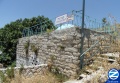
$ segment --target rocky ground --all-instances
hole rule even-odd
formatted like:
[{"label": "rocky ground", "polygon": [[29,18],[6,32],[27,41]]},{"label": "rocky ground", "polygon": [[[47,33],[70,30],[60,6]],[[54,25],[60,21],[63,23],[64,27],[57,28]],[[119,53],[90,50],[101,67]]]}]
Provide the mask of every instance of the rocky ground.
[{"label": "rocky ground", "polygon": [[[120,53],[109,53],[105,54],[102,54],[108,57],[107,58],[112,56],[116,57],[114,60],[110,59],[112,61],[113,61],[113,63],[109,63],[108,61],[107,62],[103,61],[99,62],[101,65],[100,67],[98,63],[96,65],[100,68],[96,70],[94,70],[89,68],[89,70],[87,66],[86,69],[87,71],[88,69],[89,74],[85,74],[85,73],[80,75],[77,79],[73,79],[65,82],[63,83],[104,83],[107,79],[107,75],[108,71],[112,68],[120,69],[120,64],[118,64],[118,59],[117,61],[118,57],[120,61],[119,54]],[[106,59],[108,60],[110,60],[108,59]]]}]

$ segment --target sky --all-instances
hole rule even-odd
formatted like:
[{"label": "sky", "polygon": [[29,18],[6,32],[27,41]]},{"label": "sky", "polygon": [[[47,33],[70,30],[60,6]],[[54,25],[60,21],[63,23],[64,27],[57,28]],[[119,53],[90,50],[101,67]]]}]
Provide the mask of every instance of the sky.
[{"label": "sky", "polygon": [[[5,24],[9,23],[18,19],[23,18],[21,19],[28,18],[37,17],[39,15],[43,15],[48,18],[53,19],[56,17],[72,11],[73,10],[82,10],[82,1],[84,0],[0,0],[0,28],[4,27]],[[97,19],[100,20],[105,17],[108,18],[108,17],[110,13],[113,17],[114,16],[118,23],[120,22],[120,10],[119,12],[120,4],[120,0],[86,0],[85,10],[85,14]]]}]

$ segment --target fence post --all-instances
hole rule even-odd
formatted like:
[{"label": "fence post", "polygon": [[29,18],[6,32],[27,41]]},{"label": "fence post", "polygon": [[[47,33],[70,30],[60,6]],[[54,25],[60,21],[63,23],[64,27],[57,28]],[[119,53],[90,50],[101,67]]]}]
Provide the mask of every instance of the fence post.
[{"label": "fence post", "polygon": [[[83,4],[82,15],[82,25],[81,34],[82,38],[81,36],[81,42],[80,55],[84,54],[83,53],[83,49],[84,37],[84,19],[85,7],[85,0],[83,0]],[[80,56],[80,69],[84,68],[83,67],[84,55],[82,56]]]}]

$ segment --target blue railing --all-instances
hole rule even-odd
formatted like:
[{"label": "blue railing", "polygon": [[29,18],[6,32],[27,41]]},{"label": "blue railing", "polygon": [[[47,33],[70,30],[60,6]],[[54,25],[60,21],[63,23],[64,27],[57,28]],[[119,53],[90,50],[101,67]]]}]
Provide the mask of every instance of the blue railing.
[{"label": "blue railing", "polygon": [[[89,16],[85,15],[85,22],[84,27],[88,29],[100,32],[112,33],[114,30],[114,26],[113,26],[110,24],[109,23],[105,25],[101,22],[96,20],[97,19],[92,18]],[[74,16],[74,20],[70,20],[64,23],[59,24],[55,25],[55,19],[57,18],[52,19],[53,24],[54,24],[51,28],[55,30],[55,29],[60,28],[61,30],[63,26],[68,25],[73,25],[79,27],[81,27],[82,17],[81,11],[75,11],[74,9],[74,11],[67,13],[65,13],[69,16],[73,15]],[[46,21],[44,22],[31,27],[27,28],[23,30],[23,37],[30,36],[38,34],[45,33],[47,31],[48,27],[49,26],[45,24],[49,21]]]},{"label": "blue railing", "polygon": [[[48,28],[47,25],[44,25],[44,26],[40,24],[38,24],[29,28],[24,29],[22,33],[22,35],[23,37],[35,35],[45,33],[46,32]],[[54,31],[55,27],[53,25],[51,29],[53,29]]]}]

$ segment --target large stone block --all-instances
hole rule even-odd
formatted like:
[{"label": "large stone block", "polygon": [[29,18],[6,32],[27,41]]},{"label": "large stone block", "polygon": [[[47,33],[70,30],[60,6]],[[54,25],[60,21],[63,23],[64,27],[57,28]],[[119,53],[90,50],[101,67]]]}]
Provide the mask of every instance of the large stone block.
[{"label": "large stone block", "polygon": [[65,52],[66,55],[72,56],[72,53],[70,52]]},{"label": "large stone block", "polygon": [[75,48],[71,47],[72,48],[65,48],[65,51],[68,52],[77,52],[79,51]]},{"label": "large stone block", "polygon": [[74,56],[79,57],[80,55],[80,53],[78,51],[77,53],[73,53]]}]

